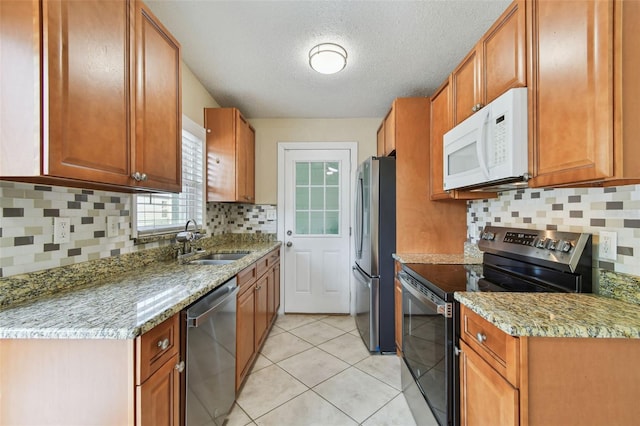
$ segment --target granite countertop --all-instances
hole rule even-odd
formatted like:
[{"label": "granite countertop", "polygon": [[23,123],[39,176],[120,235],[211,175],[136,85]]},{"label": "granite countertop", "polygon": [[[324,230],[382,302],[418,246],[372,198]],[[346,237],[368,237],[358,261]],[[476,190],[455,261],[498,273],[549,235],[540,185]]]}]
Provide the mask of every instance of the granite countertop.
[{"label": "granite countertop", "polygon": [[137,270],[128,272],[95,282],[88,286],[61,292],[27,303],[0,309],[0,338],[103,339],[132,339],[149,330],[205,295],[272,250],[280,246],[281,242],[236,242],[216,246],[211,252],[250,251],[248,255],[237,261],[224,265],[179,264],[176,260],[153,263]]},{"label": "granite countertop", "polygon": [[630,338],[640,339],[640,306],[611,298],[592,294],[560,293],[520,293],[498,292],[455,292],[455,299],[503,331],[513,336],[544,337]]}]

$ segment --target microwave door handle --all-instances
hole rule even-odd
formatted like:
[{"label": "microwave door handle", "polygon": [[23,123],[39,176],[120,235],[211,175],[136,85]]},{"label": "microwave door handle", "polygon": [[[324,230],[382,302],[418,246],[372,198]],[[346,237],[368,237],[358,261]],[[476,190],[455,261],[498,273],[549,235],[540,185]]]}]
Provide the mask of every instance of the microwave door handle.
[{"label": "microwave door handle", "polygon": [[477,155],[479,160],[480,166],[484,174],[486,179],[490,178],[489,172],[486,161],[485,156],[486,150],[486,139],[485,134],[486,124],[488,120],[490,113],[490,108],[486,108],[486,114],[485,114],[480,127],[480,132],[479,143],[475,146],[477,146]]}]

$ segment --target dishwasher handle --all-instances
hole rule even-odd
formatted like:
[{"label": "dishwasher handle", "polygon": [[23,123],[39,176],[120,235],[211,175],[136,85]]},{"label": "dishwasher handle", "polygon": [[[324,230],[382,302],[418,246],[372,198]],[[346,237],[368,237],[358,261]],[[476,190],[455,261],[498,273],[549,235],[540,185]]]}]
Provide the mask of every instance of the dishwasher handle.
[{"label": "dishwasher handle", "polygon": [[198,327],[209,317],[214,313],[230,299],[235,298],[239,290],[235,278],[226,283],[224,286],[213,291],[203,298],[189,309],[187,311],[187,327],[191,328]]}]

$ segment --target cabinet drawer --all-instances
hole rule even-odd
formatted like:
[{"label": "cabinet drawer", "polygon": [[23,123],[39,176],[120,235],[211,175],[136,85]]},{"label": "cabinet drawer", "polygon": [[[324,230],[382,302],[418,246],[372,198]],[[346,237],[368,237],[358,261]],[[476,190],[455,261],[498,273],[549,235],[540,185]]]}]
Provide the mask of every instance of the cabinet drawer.
[{"label": "cabinet drawer", "polygon": [[257,276],[259,277],[261,276],[277,263],[279,262],[279,249],[276,249],[260,259],[256,264],[257,270]]},{"label": "cabinet drawer", "polygon": [[241,294],[254,284],[257,277],[256,270],[256,264],[254,264],[241,271],[237,274],[237,284],[239,288],[239,294]]},{"label": "cabinet drawer", "polygon": [[137,365],[136,372],[136,384],[140,385],[164,364],[168,360],[179,353],[179,314],[176,314],[136,339],[136,361]]},{"label": "cabinet drawer", "polygon": [[498,372],[515,386],[517,386],[518,375],[519,345],[519,339],[509,335],[484,319],[463,305],[462,304],[460,313],[461,317],[461,339],[470,346]]}]

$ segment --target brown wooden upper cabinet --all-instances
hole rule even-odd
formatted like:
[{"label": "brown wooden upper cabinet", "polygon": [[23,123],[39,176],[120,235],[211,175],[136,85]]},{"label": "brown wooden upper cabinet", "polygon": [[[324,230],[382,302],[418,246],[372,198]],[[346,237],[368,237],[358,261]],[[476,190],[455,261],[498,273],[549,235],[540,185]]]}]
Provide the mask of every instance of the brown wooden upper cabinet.
[{"label": "brown wooden upper cabinet", "polygon": [[388,156],[393,153],[395,153],[396,147],[396,136],[395,132],[396,128],[396,115],[393,103],[392,106],[379,128],[377,134],[377,156]]},{"label": "brown wooden upper cabinet", "polygon": [[528,185],[538,187],[582,184],[589,185],[617,185],[640,182],[640,144],[636,140],[640,130],[640,79],[640,44],[637,40],[637,29],[640,24],[640,2],[632,1],[607,2],[591,0],[575,2],[538,1],[527,3],[531,29],[530,46],[531,57],[529,90],[530,106],[530,160],[534,176]]},{"label": "brown wooden upper cabinet", "polygon": [[3,44],[0,61],[2,84],[0,99],[2,106],[0,149],[0,177],[9,179],[74,186],[99,187],[127,191],[143,189],[177,191],[181,190],[181,98],[180,45],[141,1],[112,1],[104,0],[78,1],[63,0],[54,2],[1,2],[0,7],[1,39],[14,41]]},{"label": "brown wooden upper cabinet", "polygon": [[207,154],[207,201],[253,203],[255,202],[255,132],[253,128],[236,108],[205,108],[205,119]]},{"label": "brown wooden upper cabinet", "polygon": [[526,87],[526,37],[525,0],[515,0],[505,11],[479,41],[474,48],[462,61],[451,74],[451,86],[453,125],[458,124],[509,89],[515,87]]}]

